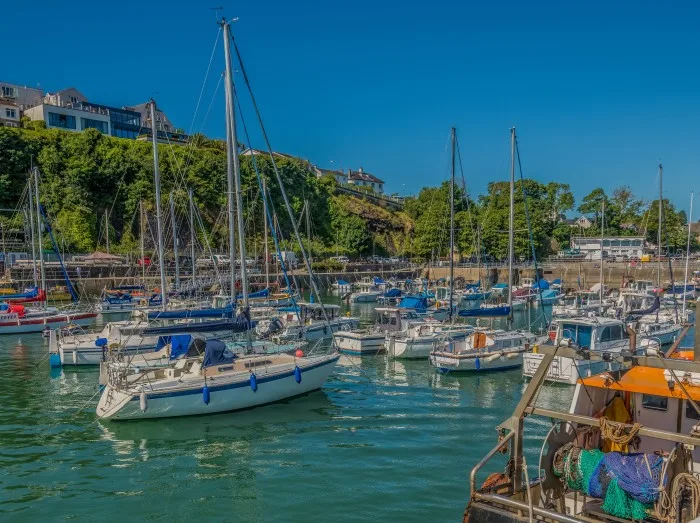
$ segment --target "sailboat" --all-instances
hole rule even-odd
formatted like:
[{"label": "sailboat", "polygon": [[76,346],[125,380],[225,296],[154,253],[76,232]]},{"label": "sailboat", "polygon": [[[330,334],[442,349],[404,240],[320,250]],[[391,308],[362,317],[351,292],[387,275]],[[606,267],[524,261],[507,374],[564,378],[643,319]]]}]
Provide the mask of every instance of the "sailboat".
[{"label": "sailboat", "polygon": [[[528,331],[512,330],[478,329],[464,339],[454,339],[447,337],[439,342],[430,354],[429,361],[439,372],[464,372],[511,369],[522,365],[524,354],[530,350],[536,337]],[[507,293],[508,305],[497,308],[499,315],[507,316],[512,324],[512,300],[513,278],[512,269],[514,254],[514,193],[515,171],[515,128],[511,128],[511,166],[510,189],[509,230],[509,277]],[[484,310],[483,308],[468,310]]]},{"label": "sailboat", "polygon": [[[46,292],[46,275],[43,251],[42,229],[46,230],[51,238],[55,251],[59,257],[59,262],[74,301],[78,302],[78,297],[74,290],[61,259],[59,250],[56,246],[52,231],[39,198],[39,170],[35,165],[29,179],[29,205],[32,236],[31,240],[33,253],[36,261],[35,238],[38,243],[39,258],[40,288],[35,280],[35,290],[19,295],[20,299],[25,298],[44,299],[40,301],[41,308],[30,308],[20,303],[10,303],[0,309],[0,335],[40,332],[65,327],[69,325],[86,325],[93,322],[97,314],[93,312],[79,311],[73,309],[62,311],[54,307],[47,307],[45,302]],[[33,275],[36,281],[36,270]],[[31,203],[35,200],[35,208]],[[35,218],[36,220],[36,234],[35,231]]]},{"label": "sailboat", "polygon": [[[221,341],[192,339],[185,349],[185,357],[175,359],[172,365],[137,373],[122,372],[117,362],[106,369],[107,382],[96,410],[98,417],[104,419],[137,419],[195,415],[246,409],[286,399],[320,388],[328,378],[340,356],[338,352],[314,356],[306,355],[301,349],[292,354],[251,354],[252,340],[247,329],[245,344],[247,354],[237,355]],[[229,23],[225,18],[220,22],[223,32],[226,67],[226,111],[230,242],[233,249],[234,195],[236,199],[235,212],[239,233],[238,237],[244,312],[248,311],[249,301],[241,183],[237,143],[234,94],[230,48],[232,37]],[[290,214],[292,225],[311,279],[311,284],[317,296],[318,291],[309,260],[300,238],[284,187],[275,168],[285,205]],[[234,271],[232,270],[231,291],[235,292]]]}]

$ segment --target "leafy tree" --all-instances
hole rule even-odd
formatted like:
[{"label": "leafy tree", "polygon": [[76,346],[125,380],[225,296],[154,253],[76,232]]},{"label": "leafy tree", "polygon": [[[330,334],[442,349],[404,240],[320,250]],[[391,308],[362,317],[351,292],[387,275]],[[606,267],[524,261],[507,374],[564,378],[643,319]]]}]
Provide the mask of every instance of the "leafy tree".
[{"label": "leafy tree", "polygon": [[607,202],[608,198],[602,188],[597,188],[583,198],[582,202],[578,208],[579,212],[586,215],[595,215],[595,223],[599,223],[603,202]]}]

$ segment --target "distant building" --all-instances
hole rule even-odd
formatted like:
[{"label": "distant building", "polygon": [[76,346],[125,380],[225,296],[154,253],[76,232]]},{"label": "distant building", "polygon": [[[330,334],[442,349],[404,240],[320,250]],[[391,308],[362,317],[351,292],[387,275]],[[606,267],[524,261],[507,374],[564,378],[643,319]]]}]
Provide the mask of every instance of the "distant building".
[{"label": "distant building", "polygon": [[583,229],[587,229],[591,227],[592,223],[587,217],[582,215],[577,218],[563,220],[563,222],[571,227],[578,227]]},{"label": "distant building", "polygon": [[314,170],[316,174],[319,178],[323,176],[333,176],[338,184],[348,184],[348,175],[343,169],[339,170],[324,169],[314,166]]},{"label": "distant building", "polygon": [[21,110],[19,106],[12,101],[0,98],[0,126],[15,127],[20,127]]},{"label": "distant building", "polygon": [[[246,156],[261,155],[267,157],[270,155],[269,151],[264,151],[252,148],[248,148],[239,154],[242,156]],[[283,159],[291,159],[296,158],[300,160],[304,161],[306,160],[284,153],[273,151],[272,153],[273,157]]]},{"label": "distant building", "polygon": [[42,92],[40,89],[23,86],[0,81],[0,99],[6,102],[12,102],[21,110],[41,103],[43,98]]},{"label": "distant building", "polygon": [[384,192],[384,181],[364,171],[361,166],[358,171],[349,170],[348,179],[348,183],[352,185],[370,187],[376,192],[380,194]]},{"label": "distant building", "polygon": [[43,103],[34,107],[25,110],[23,114],[33,120],[43,120],[46,124],[47,128],[56,128],[71,131],[79,132],[89,128],[95,128],[103,134],[110,135],[110,118],[107,110],[96,110],[78,105],[75,107],[70,106],[62,107],[60,106]]},{"label": "distant building", "polygon": [[87,98],[79,91],[74,86],[54,93],[47,93],[43,98],[43,102],[49,105],[64,107],[71,107],[78,104],[80,102],[87,102]]},{"label": "distant building", "polygon": [[[603,241],[603,251],[604,257],[626,256],[628,258],[641,258],[646,248],[646,241],[644,237],[605,237]],[[570,242],[571,250],[580,252],[583,257],[590,260],[596,259],[600,259],[601,241],[600,237],[572,237]]]}]

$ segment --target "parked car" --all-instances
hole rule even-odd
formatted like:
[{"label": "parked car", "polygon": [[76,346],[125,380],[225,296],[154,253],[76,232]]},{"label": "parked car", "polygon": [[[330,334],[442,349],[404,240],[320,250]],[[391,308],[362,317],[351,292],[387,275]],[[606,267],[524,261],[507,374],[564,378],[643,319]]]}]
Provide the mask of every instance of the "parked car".
[{"label": "parked car", "polygon": [[392,263],[400,263],[401,260],[397,257],[391,257],[390,259],[389,257],[389,262]]},{"label": "parked car", "polygon": [[198,258],[196,261],[196,267],[201,268],[219,266],[217,267],[230,266],[230,260],[228,256],[224,255],[214,254],[216,255]]},{"label": "parked car", "polygon": [[337,256],[335,257],[331,257],[330,260],[336,261],[342,263],[349,263],[350,259],[346,256]]},{"label": "parked car", "polygon": [[140,267],[148,267],[152,265],[152,261],[150,257],[146,257],[140,258],[138,259],[137,264]]}]

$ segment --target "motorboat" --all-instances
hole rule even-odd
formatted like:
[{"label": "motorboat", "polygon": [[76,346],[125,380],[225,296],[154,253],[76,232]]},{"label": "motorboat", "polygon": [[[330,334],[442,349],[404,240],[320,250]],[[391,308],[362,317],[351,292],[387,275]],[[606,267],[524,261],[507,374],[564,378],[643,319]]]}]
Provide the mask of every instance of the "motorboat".
[{"label": "motorboat", "polygon": [[481,372],[519,368],[523,363],[523,355],[530,351],[537,337],[529,331],[491,330],[485,330],[477,329],[464,339],[454,340],[447,336],[444,340],[440,340],[430,354],[429,361],[439,372]]},{"label": "motorboat", "polygon": [[241,410],[276,402],[298,396],[320,388],[330,375],[340,356],[336,353],[306,356],[300,351],[295,353],[236,355],[221,340],[191,341],[186,350],[185,357],[175,358],[172,365],[134,373],[120,367],[118,363],[105,370],[107,382],[96,409],[98,418],[109,420],[145,419],[209,414]]},{"label": "motorboat", "polygon": [[356,303],[372,303],[377,301],[380,296],[384,293],[376,287],[369,287],[369,288],[355,292],[350,294],[350,301]]},{"label": "motorboat", "polygon": [[11,304],[5,309],[0,311],[0,335],[32,333],[39,333],[47,329],[58,329],[72,324],[83,326],[88,325],[95,320],[97,313],[92,312],[71,310],[62,311],[52,308],[34,310],[26,308],[20,304]]},{"label": "motorboat", "polygon": [[283,343],[295,340],[303,340],[312,341],[324,338],[330,338],[333,332],[353,330],[359,327],[359,318],[339,315],[340,309],[338,305],[322,305],[318,303],[298,303],[297,307],[282,309],[280,318],[284,325],[284,330],[271,337],[278,343]]},{"label": "motorboat", "polygon": [[628,327],[623,321],[606,317],[592,316],[594,317],[564,318],[558,321],[554,339],[548,338],[545,342],[534,347],[532,352],[526,353],[523,360],[523,377],[530,378],[534,376],[544,357],[538,348],[542,345],[562,345],[575,348],[588,354],[602,354],[604,358],[573,359],[562,356],[556,356],[545,378],[548,381],[575,385],[578,379],[605,371],[619,370],[620,366],[619,359],[620,352],[628,348],[629,344]]},{"label": "motorboat", "polygon": [[437,341],[446,336],[454,340],[461,340],[474,331],[474,326],[463,324],[447,324],[434,320],[429,319],[421,321],[407,321],[405,330],[397,332],[387,333],[385,339],[385,348],[389,357],[401,359],[427,359]]},{"label": "motorboat", "polygon": [[[603,362],[606,353],[597,352],[585,353],[567,344],[543,346],[541,365],[524,391],[513,413],[496,427],[497,439],[493,447],[471,471],[469,502],[463,520],[473,522],[510,523],[529,520],[565,523],[631,523],[635,521],[688,523],[697,521],[700,514],[698,463],[700,456],[700,361],[693,361],[693,352],[674,352],[669,356],[659,355],[631,356],[637,349],[634,335],[630,332],[626,354],[614,354],[614,358],[627,361],[625,366],[578,379],[569,409],[564,409],[538,404],[538,399],[551,368],[560,357],[582,362],[589,358]],[[499,461],[509,463],[505,472],[495,472],[486,477],[482,470],[500,468],[491,460],[501,452],[507,453]],[[529,464],[537,472],[535,477],[528,475],[528,462],[534,456],[540,459]],[[525,457],[523,441],[536,450]],[[545,425],[549,428],[547,434],[531,432]]]},{"label": "motorboat", "polygon": [[398,332],[402,330],[407,322],[423,322],[421,318],[415,311],[391,307],[379,307],[375,309],[377,317],[375,325],[369,328],[349,331],[342,330],[335,333],[334,338],[336,346],[341,353],[352,355],[373,355],[385,350],[385,339],[387,333]]}]

